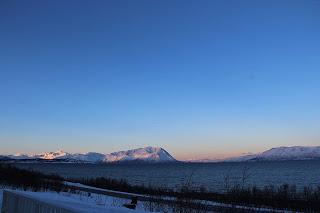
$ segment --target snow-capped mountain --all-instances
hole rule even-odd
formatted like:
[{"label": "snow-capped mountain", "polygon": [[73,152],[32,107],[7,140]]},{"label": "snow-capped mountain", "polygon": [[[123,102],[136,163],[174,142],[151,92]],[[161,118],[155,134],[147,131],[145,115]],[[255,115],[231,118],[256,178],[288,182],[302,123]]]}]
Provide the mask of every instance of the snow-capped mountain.
[{"label": "snow-capped mountain", "polygon": [[65,152],[61,150],[59,150],[55,152],[51,152],[43,153],[31,156],[33,158],[38,158],[43,159],[50,160],[58,158],[66,158],[71,155],[70,154]]},{"label": "snow-capped mountain", "polygon": [[1,156],[7,158],[14,160],[38,160],[57,161],[66,162],[64,161],[71,162],[87,162],[94,163],[103,162],[107,163],[116,162],[141,161],[148,162],[172,162],[176,161],[167,151],[162,148],[158,147],[148,147],[142,148],[124,151],[115,152],[108,154],[94,153],[96,152],[80,153],[72,154],[59,150],[55,152],[50,152],[32,155],[21,154]]},{"label": "snow-capped mountain", "polygon": [[106,155],[104,154],[93,152],[87,152],[89,153],[84,153],[70,154],[69,158],[74,160],[88,162],[95,162],[93,163],[100,162],[104,162],[105,158]]},{"label": "snow-capped mountain", "polygon": [[285,147],[273,148],[262,153],[257,155],[257,160],[298,160],[311,159],[315,159],[320,158],[320,146],[316,147],[311,147],[295,146],[293,147]]},{"label": "snow-capped mountain", "polygon": [[144,147],[146,148],[142,148],[125,151],[116,152],[109,154],[106,155],[104,161],[108,162],[127,161],[137,160],[144,161],[165,162],[175,161],[175,159],[165,150],[159,147]]},{"label": "snow-capped mountain", "polygon": [[273,148],[264,152],[256,154],[246,155],[238,157],[226,159],[223,161],[234,161],[232,162],[241,161],[270,161],[291,160],[305,160],[320,159],[320,146],[311,147],[299,146],[294,146],[292,147],[283,147]]},{"label": "snow-capped mountain", "polygon": [[18,153],[13,155],[1,156],[3,157],[11,159],[15,159],[19,160],[20,159],[29,159],[30,157],[31,156],[24,154]]},{"label": "snow-capped mountain", "polygon": [[62,151],[63,150],[59,150],[55,152],[49,152],[38,154],[30,155],[18,153],[19,154],[9,155],[5,156],[8,157],[12,159],[20,160],[25,159],[23,160],[30,159],[39,159],[50,160],[60,158],[66,158],[71,155],[70,154]]}]

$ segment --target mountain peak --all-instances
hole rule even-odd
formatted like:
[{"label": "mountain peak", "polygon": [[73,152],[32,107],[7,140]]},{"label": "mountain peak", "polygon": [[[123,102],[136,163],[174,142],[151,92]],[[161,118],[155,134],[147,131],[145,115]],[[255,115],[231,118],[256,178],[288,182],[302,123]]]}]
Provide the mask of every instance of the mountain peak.
[{"label": "mountain peak", "polygon": [[68,153],[67,153],[62,150],[58,150],[54,152],[49,152],[43,153],[33,156],[34,157],[42,159],[49,160],[60,158],[66,157],[66,156],[70,154]]},{"label": "mountain peak", "polygon": [[128,161],[137,160],[141,161],[154,162],[165,162],[176,161],[167,151],[160,147],[156,147],[148,146],[149,147],[139,148],[131,150],[116,152],[110,153],[112,154],[107,154],[106,157],[105,161],[109,162]]}]

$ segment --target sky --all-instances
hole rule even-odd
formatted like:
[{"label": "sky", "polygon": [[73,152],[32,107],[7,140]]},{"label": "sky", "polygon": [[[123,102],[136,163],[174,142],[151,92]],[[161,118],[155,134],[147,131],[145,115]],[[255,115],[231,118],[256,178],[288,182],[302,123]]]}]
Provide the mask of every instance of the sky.
[{"label": "sky", "polygon": [[1,0],[0,5],[0,154],[17,153],[34,153],[62,149],[69,152],[84,152],[93,151],[105,153],[147,146],[161,146],[178,159],[220,158],[242,154],[259,152],[273,147],[298,145],[307,146],[320,145],[320,0],[314,0],[241,0],[105,0],[54,0],[29,1]]}]

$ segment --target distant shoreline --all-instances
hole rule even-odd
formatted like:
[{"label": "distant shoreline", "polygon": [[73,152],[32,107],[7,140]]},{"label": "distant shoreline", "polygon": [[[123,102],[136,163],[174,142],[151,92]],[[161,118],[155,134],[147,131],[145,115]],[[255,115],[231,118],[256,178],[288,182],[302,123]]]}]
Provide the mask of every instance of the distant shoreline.
[{"label": "distant shoreline", "polygon": [[286,159],[280,160],[282,159],[274,160],[258,160],[236,161],[232,161],[200,162],[184,161],[164,162],[160,162],[136,161],[132,161],[110,162],[97,162],[75,161],[70,161],[62,160],[54,159],[56,160],[36,159],[12,159],[0,160],[0,163],[4,163],[13,164],[17,163],[26,164],[38,164],[36,163],[42,164],[40,163],[47,164],[79,164],[100,165],[156,165],[177,164],[228,164],[249,163],[257,163],[279,162],[284,162],[311,161],[320,161],[320,157],[315,159],[289,159],[291,160]]}]

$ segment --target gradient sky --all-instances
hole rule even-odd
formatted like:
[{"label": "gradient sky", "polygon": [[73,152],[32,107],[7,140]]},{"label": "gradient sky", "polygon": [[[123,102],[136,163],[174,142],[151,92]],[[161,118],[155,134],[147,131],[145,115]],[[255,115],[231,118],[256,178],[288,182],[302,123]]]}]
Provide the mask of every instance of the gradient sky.
[{"label": "gradient sky", "polygon": [[31,153],[61,149],[71,152],[84,152],[89,151],[108,152],[151,145],[164,147],[178,159],[203,158],[217,158],[249,152],[258,152],[275,146],[320,145],[320,0],[271,0],[266,1],[206,0],[114,0],[110,1],[94,0],[50,0],[28,1],[0,0],[0,150],[1,154],[21,152]]}]

